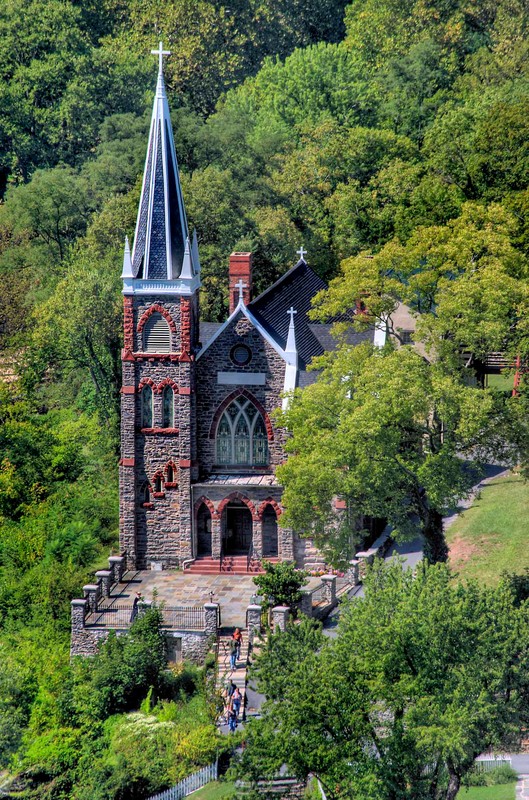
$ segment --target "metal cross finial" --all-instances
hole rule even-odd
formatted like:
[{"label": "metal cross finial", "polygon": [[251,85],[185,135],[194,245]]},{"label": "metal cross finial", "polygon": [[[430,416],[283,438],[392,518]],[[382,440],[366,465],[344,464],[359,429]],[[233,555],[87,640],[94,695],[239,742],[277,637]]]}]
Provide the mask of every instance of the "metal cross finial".
[{"label": "metal cross finial", "polygon": [[151,50],[151,54],[158,55],[159,61],[159,72],[162,73],[163,71],[163,55],[170,55],[172,51],[164,51],[162,42],[160,40],[158,50]]},{"label": "metal cross finial", "polygon": [[300,259],[303,260],[304,260],[304,256],[308,253],[307,252],[302,245],[299,250],[295,252],[300,255]]},{"label": "metal cross finial", "polygon": [[291,308],[287,310],[287,314],[289,314],[291,318],[291,323],[293,323],[294,318],[294,314],[298,313],[296,312],[298,311],[294,309],[292,305]]},{"label": "metal cross finial", "polygon": [[241,277],[238,282],[235,284],[234,288],[238,289],[239,291],[239,302],[242,300],[243,296],[243,289],[247,287],[247,285],[243,281]]}]

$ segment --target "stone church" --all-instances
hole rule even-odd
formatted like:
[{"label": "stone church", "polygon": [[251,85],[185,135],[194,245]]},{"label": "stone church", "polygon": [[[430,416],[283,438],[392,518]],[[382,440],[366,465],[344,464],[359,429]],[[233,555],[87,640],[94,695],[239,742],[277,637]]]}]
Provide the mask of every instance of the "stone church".
[{"label": "stone church", "polygon": [[[329,325],[314,324],[307,318],[313,296],[326,286],[305,261],[303,248],[298,262],[262,294],[252,297],[252,253],[232,253],[229,263],[229,318],[221,324],[199,321],[200,263],[196,232],[189,235],[162,69],[162,51],[160,46],[160,64],[132,253],[126,242],[123,267],[124,329],[120,480],[120,544],[130,569],[189,567],[194,571],[218,571],[227,558],[236,572],[238,561],[266,558],[295,561],[301,567],[316,568],[322,560],[309,541],[280,526],[282,489],[275,479],[274,468],[284,460],[284,433],[274,421],[273,412],[285,402],[283,394],[315,378],[305,370],[311,359],[333,346]],[[372,332],[357,335],[358,339],[374,337]]]}]

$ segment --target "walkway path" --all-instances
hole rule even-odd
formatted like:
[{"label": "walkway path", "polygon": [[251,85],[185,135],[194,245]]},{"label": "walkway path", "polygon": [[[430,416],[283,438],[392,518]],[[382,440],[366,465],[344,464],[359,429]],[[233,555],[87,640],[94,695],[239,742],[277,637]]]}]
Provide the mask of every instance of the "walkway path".
[{"label": "walkway path", "polygon": [[[230,654],[232,635],[231,631],[223,633],[219,636],[218,647],[218,668],[217,689],[224,694],[231,681],[239,688],[242,697],[241,706],[241,712],[239,716],[239,721],[242,721],[244,713],[246,693],[246,683],[248,660],[248,635],[246,629],[241,629],[242,635],[243,636],[240,657],[236,664],[236,669],[232,670],[230,664]],[[218,727],[224,733],[228,733],[228,727],[225,713]]]}]

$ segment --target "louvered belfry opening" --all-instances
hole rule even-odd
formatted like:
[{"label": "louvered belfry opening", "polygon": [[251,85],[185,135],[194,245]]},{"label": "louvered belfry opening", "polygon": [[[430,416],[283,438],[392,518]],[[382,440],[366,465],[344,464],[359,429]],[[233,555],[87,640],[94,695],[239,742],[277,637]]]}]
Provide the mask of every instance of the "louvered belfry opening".
[{"label": "louvered belfry opening", "polygon": [[143,342],[144,344],[144,352],[157,353],[167,353],[171,352],[171,332],[168,324],[165,318],[159,313],[154,313],[148,320],[144,328]]}]

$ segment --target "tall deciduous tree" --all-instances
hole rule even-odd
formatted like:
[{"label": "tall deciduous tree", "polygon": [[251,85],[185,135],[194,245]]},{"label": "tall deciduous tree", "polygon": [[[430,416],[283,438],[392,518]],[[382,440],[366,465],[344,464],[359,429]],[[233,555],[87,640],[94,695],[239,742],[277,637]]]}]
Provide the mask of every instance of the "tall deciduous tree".
[{"label": "tall deciduous tree", "polygon": [[[275,635],[257,662],[259,673],[268,678],[271,666],[276,671],[280,687],[288,675],[288,692],[272,694],[263,707],[263,718],[249,724],[242,768],[249,779],[275,774],[285,762],[290,772],[303,779],[313,772],[321,781],[329,800],[354,797],[370,800],[454,800],[465,775],[484,748],[508,745],[525,723],[529,681],[529,617],[527,604],[520,606],[506,583],[493,590],[480,590],[477,585],[455,586],[447,566],[421,564],[415,573],[404,571],[398,562],[388,567],[376,565],[365,582],[365,598],[356,599],[343,610],[337,638],[326,643],[289,631]],[[277,657],[280,642],[289,661],[282,667]]]},{"label": "tall deciduous tree", "polygon": [[[346,345],[316,361],[322,372],[317,383],[296,392],[282,419],[291,436],[286,446],[290,456],[276,472],[284,487],[285,523],[316,536],[336,564],[351,556],[344,542],[344,532],[353,534],[355,520],[361,515],[385,518],[394,526],[396,537],[408,537],[420,530],[425,540],[425,554],[429,561],[445,561],[448,553],[442,527],[442,515],[466,495],[475,479],[475,474],[462,459],[463,455],[475,463],[501,448],[494,433],[497,413],[495,398],[491,393],[465,385],[456,377],[448,375],[410,348],[378,350],[367,344],[356,347]],[[347,502],[347,513],[335,512],[334,501],[337,496]]]}]

